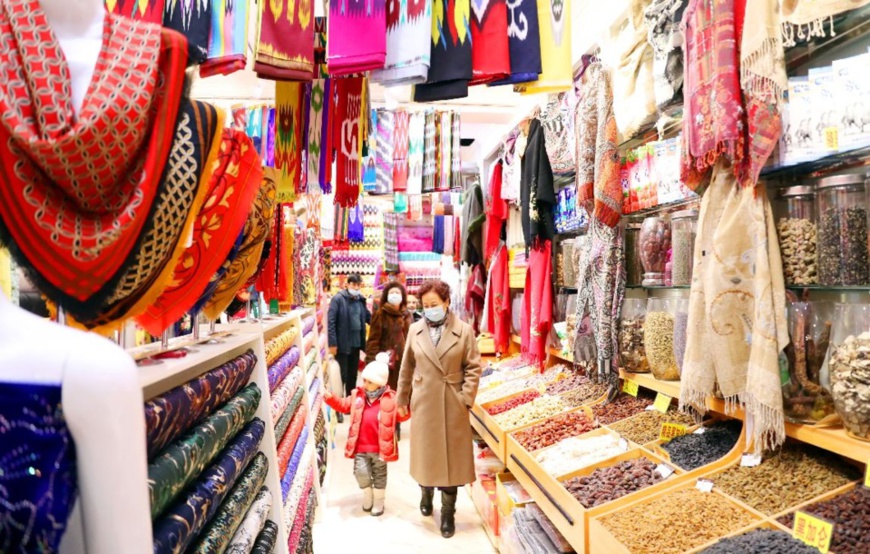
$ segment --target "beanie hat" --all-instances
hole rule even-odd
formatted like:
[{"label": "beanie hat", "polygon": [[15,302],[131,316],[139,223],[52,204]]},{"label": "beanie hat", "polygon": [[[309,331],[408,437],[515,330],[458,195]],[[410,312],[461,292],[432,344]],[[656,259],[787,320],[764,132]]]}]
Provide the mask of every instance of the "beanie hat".
[{"label": "beanie hat", "polygon": [[389,354],[385,353],[381,353],[376,356],[376,360],[368,364],[364,369],[362,373],[363,379],[379,386],[383,386],[387,384],[389,373]]}]

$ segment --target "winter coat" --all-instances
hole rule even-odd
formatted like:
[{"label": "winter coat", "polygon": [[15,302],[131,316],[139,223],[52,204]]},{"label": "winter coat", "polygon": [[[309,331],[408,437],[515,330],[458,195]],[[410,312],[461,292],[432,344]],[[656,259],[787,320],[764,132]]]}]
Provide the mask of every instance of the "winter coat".
[{"label": "winter coat", "polygon": [[369,329],[369,335],[366,345],[366,364],[374,361],[378,353],[385,352],[392,352],[388,384],[393,390],[397,389],[399,369],[400,369],[406,340],[411,323],[411,315],[406,311],[401,311],[391,305],[384,305],[376,312],[372,318]]},{"label": "winter coat", "polygon": [[[379,452],[380,459],[386,462],[398,461],[398,449],[395,437],[395,427],[398,422],[406,421],[410,417],[400,417],[397,410],[396,393],[388,387],[380,397],[379,426],[378,432]],[[350,396],[340,399],[333,396],[325,398],[326,403],[335,410],[341,413],[352,415],[346,443],[345,454],[347,458],[354,458],[364,410],[366,406],[366,397],[365,390],[361,387],[357,387]]]},{"label": "winter coat", "polygon": [[481,373],[480,356],[472,327],[450,313],[437,348],[432,342],[425,319],[411,326],[407,340],[400,373],[397,400],[399,406],[410,406],[413,417],[411,421],[411,447],[410,474],[420,485],[446,487],[465,485],[475,480],[471,425],[469,419],[469,411],[475,400]]},{"label": "winter coat", "polygon": [[370,320],[370,314],[367,308],[363,297],[353,298],[346,290],[342,290],[332,298],[328,312],[328,347],[338,347],[338,354],[351,354],[351,331],[350,322],[352,302],[360,302],[362,307],[361,314],[361,327],[360,348],[364,348],[366,343],[366,325]]}]

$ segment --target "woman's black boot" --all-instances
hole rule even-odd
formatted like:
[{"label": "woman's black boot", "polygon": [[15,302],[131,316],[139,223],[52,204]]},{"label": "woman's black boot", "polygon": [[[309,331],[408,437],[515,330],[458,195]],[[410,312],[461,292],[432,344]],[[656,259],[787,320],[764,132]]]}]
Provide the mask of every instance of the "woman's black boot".
[{"label": "woman's black boot", "polygon": [[451,538],[455,533],[455,509],[457,498],[457,490],[454,486],[450,488],[441,490],[441,497],[442,501],[441,512],[441,533],[444,538]]},{"label": "woman's black boot", "polygon": [[420,510],[422,515],[427,517],[432,515],[433,511],[433,505],[434,487],[429,487],[421,486],[422,494],[420,505]]}]

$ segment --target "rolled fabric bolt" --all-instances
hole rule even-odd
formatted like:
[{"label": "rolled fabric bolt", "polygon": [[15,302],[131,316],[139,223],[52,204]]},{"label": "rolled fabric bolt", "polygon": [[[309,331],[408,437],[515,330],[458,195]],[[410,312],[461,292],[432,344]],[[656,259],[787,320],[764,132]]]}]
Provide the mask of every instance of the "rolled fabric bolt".
[{"label": "rolled fabric bolt", "polygon": [[282,502],[286,502],[288,495],[293,484],[296,474],[303,462],[303,453],[305,449],[308,432],[307,428],[303,428],[294,446],[293,452],[288,462],[286,471],[283,476],[281,483],[282,495]]},{"label": "rolled fabric bolt", "polygon": [[273,425],[276,425],[281,416],[284,412],[295,394],[302,377],[302,370],[297,366],[288,374],[271,395],[272,402],[270,413]]},{"label": "rolled fabric bolt", "polygon": [[273,551],[276,545],[278,537],[278,526],[272,521],[270,520],[265,523],[263,530],[258,535],[251,551],[251,554],[271,554]]},{"label": "rolled fabric bolt", "polygon": [[275,426],[275,435],[279,443],[282,437],[283,438],[295,415],[304,395],[304,388],[300,386],[297,386],[296,392],[276,425]]},{"label": "rolled fabric bolt", "polygon": [[288,469],[288,465],[295,449],[298,441],[305,427],[305,421],[307,414],[307,406],[300,405],[288,430],[280,440],[277,451],[279,475],[283,476]]},{"label": "rolled fabric bolt", "polygon": [[268,516],[273,504],[273,496],[271,491],[266,487],[262,487],[258,493],[253,503],[230,541],[225,554],[247,554],[251,552],[258,536],[263,529],[267,521]]}]

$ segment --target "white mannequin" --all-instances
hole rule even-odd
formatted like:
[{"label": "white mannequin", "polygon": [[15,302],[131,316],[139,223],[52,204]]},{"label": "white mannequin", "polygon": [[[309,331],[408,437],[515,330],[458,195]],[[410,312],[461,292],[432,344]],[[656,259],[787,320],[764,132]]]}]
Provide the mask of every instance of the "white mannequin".
[{"label": "white mannequin", "polygon": [[[150,554],[153,550],[147,475],[143,398],[135,363],[129,355],[111,342],[97,335],[74,330],[39,318],[17,307],[0,293],[0,380],[5,382],[61,385],[64,416],[76,447],[78,499],[60,548],[61,554]],[[72,80],[72,91],[76,113],[81,109],[101,46],[104,12],[102,0],[40,0],[67,58]]]}]

